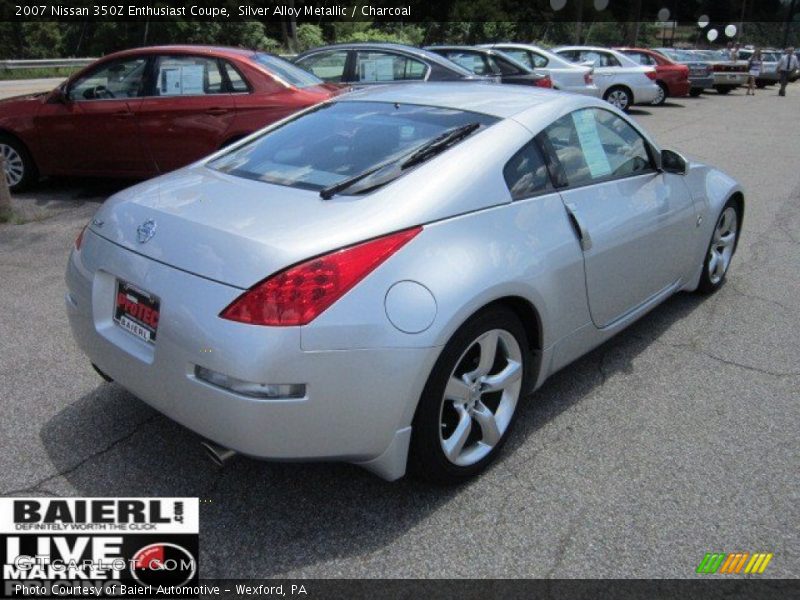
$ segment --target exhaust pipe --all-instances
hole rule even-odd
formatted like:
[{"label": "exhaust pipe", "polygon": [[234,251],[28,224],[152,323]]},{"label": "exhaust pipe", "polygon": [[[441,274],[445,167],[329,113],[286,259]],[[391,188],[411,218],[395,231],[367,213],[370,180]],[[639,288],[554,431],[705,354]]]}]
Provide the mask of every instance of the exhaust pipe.
[{"label": "exhaust pipe", "polygon": [[203,440],[201,445],[209,459],[218,467],[221,468],[225,466],[225,464],[237,455],[236,451],[230,449],[219,445],[207,440]]}]

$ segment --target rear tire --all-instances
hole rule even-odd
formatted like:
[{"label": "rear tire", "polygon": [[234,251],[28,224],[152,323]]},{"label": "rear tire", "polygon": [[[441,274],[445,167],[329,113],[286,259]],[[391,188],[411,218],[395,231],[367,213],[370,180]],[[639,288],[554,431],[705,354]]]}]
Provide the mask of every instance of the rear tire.
[{"label": "rear tire", "polygon": [[666,85],[661,81],[656,81],[659,88],[659,94],[655,100],[650,104],[652,105],[659,106],[663,105],[668,97],[668,89]]},{"label": "rear tire", "polygon": [[480,473],[496,458],[509,435],[516,417],[519,402],[527,386],[530,368],[530,358],[526,333],[518,317],[507,307],[495,306],[479,312],[458,329],[446,345],[432,370],[420,399],[413,422],[409,461],[409,471],[418,477],[438,484],[458,484]]},{"label": "rear tire", "polygon": [[34,162],[30,154],[24,144],[14,137],[6,134],[0,134],[0,151],[6,159],[5,170],[5,176],[11,192],[21,192],[35,182],[38,178],[38,173]]}]

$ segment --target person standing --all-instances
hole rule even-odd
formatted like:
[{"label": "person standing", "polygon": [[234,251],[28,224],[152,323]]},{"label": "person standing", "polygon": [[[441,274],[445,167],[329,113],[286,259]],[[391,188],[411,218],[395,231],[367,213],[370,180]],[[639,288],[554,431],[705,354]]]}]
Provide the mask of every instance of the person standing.
[{"label": "person standing", "polygon": [[763,62],[760,48],[755,50],[755,51],[748,61],[748,75],[746,95],[755,95],[755,89],[756,79],[760,76]]},{"label": "person standing", "polygon": [[794,70],[800,68],[800,64],[797,57],[794,53],[794,48],[789,47],[781,57],[777,67],[780,84],[779,96],[785,96],[786,87],[788,83],[789,77]]}]

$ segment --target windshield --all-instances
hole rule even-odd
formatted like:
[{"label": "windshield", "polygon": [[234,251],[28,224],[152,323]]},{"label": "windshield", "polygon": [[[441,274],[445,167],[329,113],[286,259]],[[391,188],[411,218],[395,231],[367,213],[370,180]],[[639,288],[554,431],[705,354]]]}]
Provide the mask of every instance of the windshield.
[{"label": "windshield", "polygon": [[381,165],[406,156],[448,130],[471,123],[489,125],[497,121],[495,117],[464,111],[434,107],[378,102],[347,102],[325,104],[264,134],[251,142],[209,163],[210,167],[229,174],[251,179],[310,190],[322,190]]},{"label": "windshield", "polygon": [[314,75],[277,56],[262,53],[258,53],[252,58],[258,63],[285,82],[299,88],[314,86],[323,84],[323,81]]}]

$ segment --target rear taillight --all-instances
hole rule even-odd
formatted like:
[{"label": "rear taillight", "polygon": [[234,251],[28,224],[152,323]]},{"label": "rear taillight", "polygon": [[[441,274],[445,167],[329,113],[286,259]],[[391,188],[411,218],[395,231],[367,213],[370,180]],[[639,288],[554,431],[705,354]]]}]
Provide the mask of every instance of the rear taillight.
[{"label": "rear taillight", "polygon": [[219,314],[222,318],[247,324],[271,326],[297,326],[307,324],[323,312],[376,268],[422,231],[422,226],[398,232],[339,250],[311,259],[279,272],[260,282],[241,295]]},{"label": "rear taillight", "polygon": [[534,85],[538,87],[547,88],[552,88],[553,86],[552,81],[549,75],[545,75],[544,77],[535,81]]},{"label": "rear taillight", "polygon": [[656,80],[656,72],[653,70],[649,70],[645,72],[646,76],[651,80]]},{"label": "rear taillight", "polygon": [[82,245],[84,234],[86,230],[86,226],[84,226],[81,230],[76,239],[74,244],[76,250],[80,250]]},{"label": "rear taillight", "polygon": [[585,85],[589,86],[593,84],[593,78],[592,73],[588,72],[584,74],[584,79]]}]

